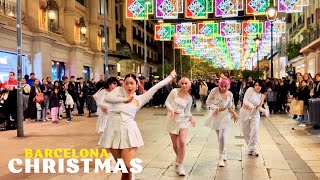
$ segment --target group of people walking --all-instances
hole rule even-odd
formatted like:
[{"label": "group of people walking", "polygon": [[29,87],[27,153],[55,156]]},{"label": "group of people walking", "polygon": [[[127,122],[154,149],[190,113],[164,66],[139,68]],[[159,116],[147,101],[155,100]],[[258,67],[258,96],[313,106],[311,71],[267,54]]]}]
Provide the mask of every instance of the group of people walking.
[{"label": "group of people walking", "polygon": [[[96,131],[102,133],[98,144],[108,150],[114,159],[122,158],[127,168],[131,168],[130,161],[137,156],[138,148],[144,145],[143,140],[135,119],[136,114],[138,110],[150,101],[155,93],[176,78],[176,72],[172,71],[168,77],[153,86],[148,90],[137,96],[136,91],[139,86],[138,80],[136,76],[132,74],[125,75],[123,86],[120,86],[116,78],[109,78],[103,88],[97,92],[94,96],[97,101],[99,114]],[[260,92],[262,84],[260,81],[255,82],[253,87],[248,88],[244,96],[243,105],[241,108],[239,118],[234,109],[234,100],[233,95],[229,90],[231,82],[228,78],[221,78],[218,83],[218,87],[213,88],[206,100],[206,104],[210,109],[204,124],[211,129],[216,131],[219,145],[219,167],[225,167],[224,163],[227,159],[225,146],[226,142],[226,136],[228,125],[232,119],[236,123],[240,118],[240,122],[246,142],[249,148],[249,155],[257,157],[258,155],[256,148],[258,141],[259,124],[261,112],[269,117],[269,112],[264,102],[265,95]],[[167,116],[167,131],[170,136],[176,156],[174,163],[177,173],[183,177],[186,173],[183,165],[186,152],[186,142],[188,127],[196,125],[196,121],[191,112],[193,99],[190,93],[191,89],[191,82],[189,78],[184,77],[179,80],[179,87],[171,90],[165,102],[165,105],[168,111]],[[122,174],[122,179],[134,179],[134,175],[131,172]]]}]

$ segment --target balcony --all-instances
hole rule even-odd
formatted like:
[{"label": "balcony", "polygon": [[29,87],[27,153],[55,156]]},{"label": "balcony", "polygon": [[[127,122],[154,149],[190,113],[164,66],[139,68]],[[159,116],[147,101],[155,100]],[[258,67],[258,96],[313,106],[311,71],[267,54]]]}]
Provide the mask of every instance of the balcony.
[{"label": "balcony", "polygon": [[318,28],[316,29],[311,32],[309,32],[309,36],[308,34],[307,38],[303,39],[301,43],[301,48],[303,48],[310,44],[314,41],[319,39],[320,37],[320,28]]},{"label": "balcony", "polygon": [[133,33],[133,39],[135,39],[143,43],[144,42],[142,37]]}]

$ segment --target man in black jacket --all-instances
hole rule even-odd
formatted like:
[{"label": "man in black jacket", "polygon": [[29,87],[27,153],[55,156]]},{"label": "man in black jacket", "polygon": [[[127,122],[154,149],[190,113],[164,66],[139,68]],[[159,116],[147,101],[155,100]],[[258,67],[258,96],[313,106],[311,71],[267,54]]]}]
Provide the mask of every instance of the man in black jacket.
[{"label": "man in black jacket", "polygon": [[79,79],[78,77],[79,83],[76,83],[76,88],[75,88],[77,96],[77,100],[78,100],[76,104],[77,104],[78,115],[83,116],[84,114],[84,110],[83,110],[87,92],[87,87],[84,83],[84,81],[82,77],[80,77]]}]

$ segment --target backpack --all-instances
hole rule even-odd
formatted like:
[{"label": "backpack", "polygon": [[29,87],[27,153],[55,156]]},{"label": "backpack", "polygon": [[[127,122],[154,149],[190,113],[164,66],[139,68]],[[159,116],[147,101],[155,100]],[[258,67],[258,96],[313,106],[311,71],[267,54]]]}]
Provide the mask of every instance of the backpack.
[{"label": "backpack", "polygon": [[40,103],[44,101],[44,94],[42,93],[37,93],[34,99],[34,100],[36,103]]}]

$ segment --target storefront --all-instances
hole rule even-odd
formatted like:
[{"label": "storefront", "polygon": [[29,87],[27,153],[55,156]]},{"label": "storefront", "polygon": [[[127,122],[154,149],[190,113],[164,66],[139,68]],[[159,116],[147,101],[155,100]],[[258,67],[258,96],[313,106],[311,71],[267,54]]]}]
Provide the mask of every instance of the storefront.
[{"label": "storefront", "polygon": [[51,70],[52,74],[51,72],[52,76],[52,80],[54,81],[58,80],[56,81],[62,81],[62,77],[65,76],[65,63],[63,62],[56,61],[52,61],[52,68]]},{"label": "storefront", "polygon": [[86,81],[92,80],[90,79],[91,77],[91,68],[88,66],[83,66],[83,79]]},{"label": "storefront", "polygon": [[[16,75],[16,79],[17,77],[17,65],[18,67],[17,60],[17,55],[16,53],[4,51],[0,51],[0,81],[3,82],[8,80],[9,76],[9,72],[14,72]],[[28,74],[27,70],[28,56],[23,55],[22,58],[22,76]]]}]

